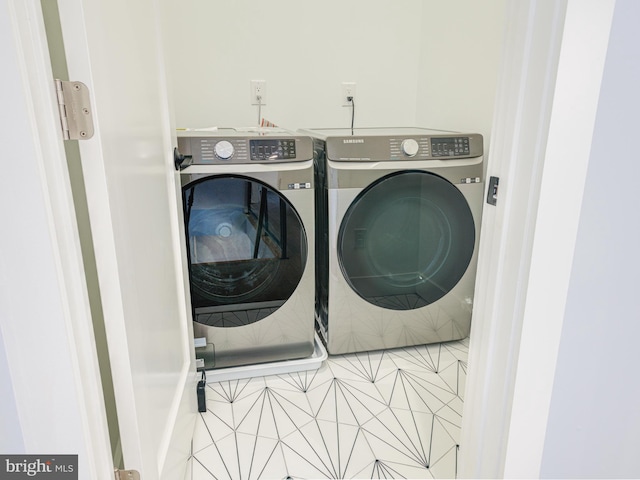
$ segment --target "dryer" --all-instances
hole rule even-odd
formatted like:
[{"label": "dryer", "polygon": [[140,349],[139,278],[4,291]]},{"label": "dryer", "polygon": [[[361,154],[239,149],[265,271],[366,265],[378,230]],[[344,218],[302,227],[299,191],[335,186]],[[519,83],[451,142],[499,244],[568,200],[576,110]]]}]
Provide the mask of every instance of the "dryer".
[{"label": "dryer", "polygon": [[312,141],[309,137],[278,129],[221,129],[211,132],[191,131],[181,132],[178,137],[178,151],[186,157],[191,156],[190,165],[181,170],[181,175],[191,299],[195,336],[205,338],[212,351],[206,369],[228,367],[309,357],[313,352],[315,339],[314,320],[314,178]]},{"label": "dryer", "polygon": [[480,223],[483,200],[483,139],[481,135],[414,128],[320,129],[303,131],[315,138],[318,204],[317,247],[317,328],[331,354],[375,350],[463,339],[469,334],[472,310]]}]

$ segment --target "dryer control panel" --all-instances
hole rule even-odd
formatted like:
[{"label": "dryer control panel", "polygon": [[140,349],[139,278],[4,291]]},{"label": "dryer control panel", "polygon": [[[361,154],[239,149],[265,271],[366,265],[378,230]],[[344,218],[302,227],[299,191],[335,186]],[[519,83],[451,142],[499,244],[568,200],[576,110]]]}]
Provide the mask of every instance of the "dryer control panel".
[{"label": "dryer control panel", "polygon": [[318,132],[326,143],[327,159],[334,161],[363,162],[414,160],[450,160],[481,157],[483,153],[483,137],[479,134],[457,133],[415,128],[411,129],[357,129],[352,132],[338,129],[311,131]]},{"label": "dryer control panel", "polygon": [[471,152],[470,147],[470,137],[461,136],[463,137],[443,137],[439,138],[431,137],[431,151],[433,157],[450,157],[469,156]]},{"label": "dryer control panel", "polygon": [[426,137],[408,138],[401,140],[391,138],[389,141],[391,153],[390,158],[417,157],[432,157],[436,158],[447,157],[452,157],[456,158],[473,156],[471,149],[471,137],[467,136],[456,136],[452,137]]}]

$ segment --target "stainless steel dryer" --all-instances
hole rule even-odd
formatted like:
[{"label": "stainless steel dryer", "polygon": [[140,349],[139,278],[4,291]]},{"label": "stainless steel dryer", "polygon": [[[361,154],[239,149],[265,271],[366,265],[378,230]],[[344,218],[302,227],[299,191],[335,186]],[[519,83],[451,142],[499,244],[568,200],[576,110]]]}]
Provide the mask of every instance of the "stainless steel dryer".
[{"label": "stainless steel dryer", "polygon": [[478,240],[483,197],[483,140],[481,135],[457,133],[415,128],[306,130],[315,138],[318,204],[317,327],[331,354],[373,350],[462,339],[469,335],[476,271]]},{"label": "stainless steel dryer", "polygon": [[178,137],[178,150],[183,155],[192,157],[191,164],[181,171],[190,284],[195,336],[205,338],[212,349],[211,360],[204,368],[209,369],[308,357],[314,352],[314,183],[312,140],[308,137],[278,129],[221,129],[214,132],[183,132]]}]

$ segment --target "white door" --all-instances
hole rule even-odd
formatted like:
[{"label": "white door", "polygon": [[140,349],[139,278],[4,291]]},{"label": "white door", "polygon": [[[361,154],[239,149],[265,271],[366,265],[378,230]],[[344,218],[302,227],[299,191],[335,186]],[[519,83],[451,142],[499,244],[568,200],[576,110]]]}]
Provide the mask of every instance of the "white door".
[{"label": "white door", "polygon": [[177,177],[172,162],[174,135],[170,119],[156,2],[152,0],[121,1],[59,0],[59,11],[69,75],[72,80],[84,82],[90,89],[96,136],[80,143],[80,148],[105,324],[125,469],[138,469],[143,479],[178,479],[188,457],[195,408],[195,373],[191,351],[192,339],[181,254],[184,243],[179,214]]},{"label": "white door", "polygon": [[[66,1],[59,2],[70,75],[91,87],[96,136],[80,144],[109,346],[125,468],[139,470],[143,479],[179,479],[185,471],[195,418],[195,381],[183,267],[179,257],[183,242],[178,216],[177,179],[171,165],[172,139],[153,1],[137,1],[133,7],[122,2]],[[2,412],[11,416],[9,429],[0,421],[3,445],[12,447],[10,453],[56,454],[78,453],[80,478],[113,479],[113,469],[82,259],[57,111],[57,104],[39,0],[0,0],[0,56],[5,66],[2,121],[3,145],[20,159],[19,169],[1,176],[2,224],[9,234],[0,236],[0,341],[4,350],[0,368],[5,380],[2,397],[10,400]]]}]

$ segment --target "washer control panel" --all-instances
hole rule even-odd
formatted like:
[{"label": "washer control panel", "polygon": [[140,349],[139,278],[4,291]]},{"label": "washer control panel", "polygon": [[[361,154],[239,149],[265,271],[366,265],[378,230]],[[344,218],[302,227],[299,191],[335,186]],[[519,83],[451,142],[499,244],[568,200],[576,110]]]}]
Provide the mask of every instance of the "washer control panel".
[{"label": "washer control panel", "polygon": [[210,135],[203,136],[187,135],[178,137],[178,149],[182,155],[192,155],[192,165],[246,164],[259,163],[276,163],[305,161],[313,159],[313,144],[310,137],[304,136],[276,137],[262,137],[230,136],[226,137]]},{"label": "washer control panel", "polygon": [[296,158],[296,141],[293,139],[258,139],[254,140],[250,140],[250,157],[251,161],[280,160],[286,159],[287,160]]},{"label": "washer control panel", "polygon": [[[245,142],[238,139],[226,139],[208,138],[189,138],[189,148],[184,150],[190,150],[193,157],[193,164],[205,164],[224,163],[231,162],[234,158],[247,159],[248,150]],[[179,149],[182,151],[180,147],[180,138],[179,141]]]}]

